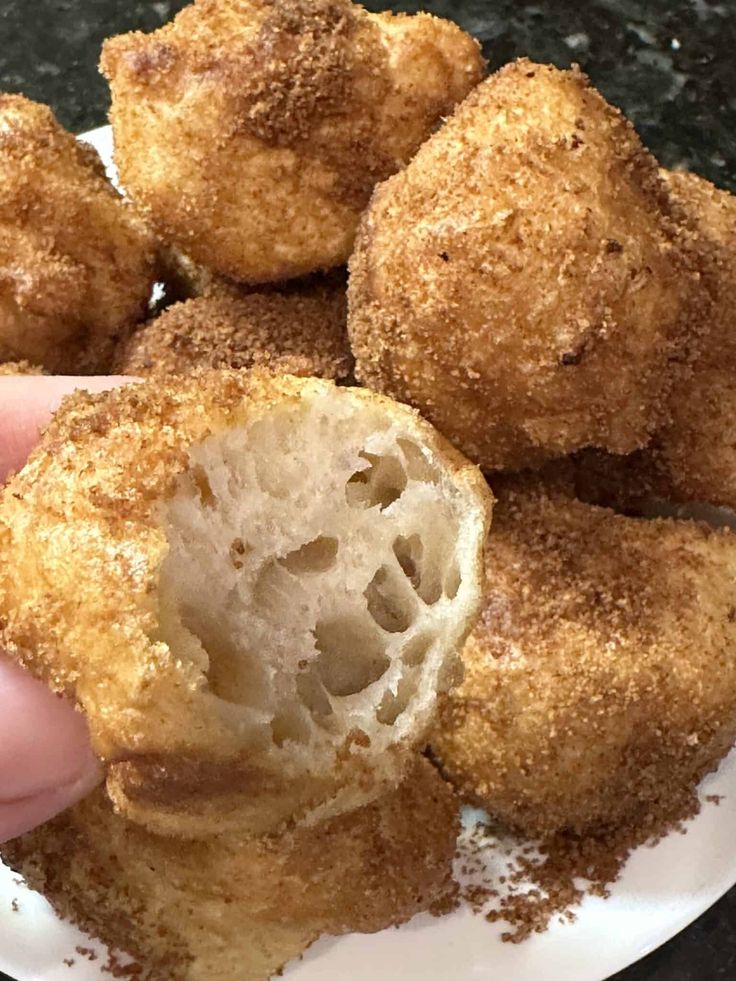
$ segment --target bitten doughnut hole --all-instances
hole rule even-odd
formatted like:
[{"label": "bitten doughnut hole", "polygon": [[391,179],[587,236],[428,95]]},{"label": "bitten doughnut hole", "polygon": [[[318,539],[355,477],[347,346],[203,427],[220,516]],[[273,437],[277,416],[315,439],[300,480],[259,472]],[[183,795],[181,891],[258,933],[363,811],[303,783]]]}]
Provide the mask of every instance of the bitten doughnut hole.
[{"label": "bitten doughnut hole", "polygon": [[458,541],[460,526],[447,480],[431,453],[380,411],[362,412],[331,394],[308,404],[280,406],[248,424],[209,437],[189,450],[190,463],[164,513],[170,550],[161,570],[162,594],[167,597],[169,633],[162,636],[174,647],[183,629],[190,655],[202,662],[208,698],[216,698],[242,729],[245,748],[264,748],[300,769],[321,760],[325,766],[341,744],[358,736],[358,746],[377,753],[403,738],[431,706],[446,652],[446,624],[456,620],[452,607],[466,603]]}]

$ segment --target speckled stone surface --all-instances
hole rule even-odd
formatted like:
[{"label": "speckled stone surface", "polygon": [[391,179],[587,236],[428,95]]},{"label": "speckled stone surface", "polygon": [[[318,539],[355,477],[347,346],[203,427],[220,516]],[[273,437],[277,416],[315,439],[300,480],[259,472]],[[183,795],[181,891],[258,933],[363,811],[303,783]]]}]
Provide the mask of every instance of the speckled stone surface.
[{"label": "speckled stone surface", "polygon": [[[645,141],[665,165],[687,164],[719,185],[736,191],[736,0],[555,0],[425,0],[421,2],[381,3],[368,0],[368,8],[425,9],[455,19],[481,39],[492,68],[522,54],[563,67],[577,60],[609,99],[628,113]],[[102,38],[131,29],[149,30],[161,24],[185,4],[177,0],[0,0],[0,90],[19,91],[51,105],[68,128],[79,132],[105,123],[107,88],[95,70]],[[616,976],[615,981],[732,981],[736,978],[736,888],[693,925],[643,961]]]}]

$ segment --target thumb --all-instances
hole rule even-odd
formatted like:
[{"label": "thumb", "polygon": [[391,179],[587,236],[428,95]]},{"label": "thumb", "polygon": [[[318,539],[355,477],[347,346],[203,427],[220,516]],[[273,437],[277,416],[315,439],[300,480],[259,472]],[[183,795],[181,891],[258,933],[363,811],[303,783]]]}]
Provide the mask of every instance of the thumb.
[{"label": "thumb", "polygon": [[49,819],[90,792],[101,778],[101,771],[89,745],[86,721],[67,701],[53,694],[27,672],[0,654],[0,842],[10,839]]},{"label": "thumb", "polygon": [[78,389],[94,392],[112,388],[132,380],[120,377],[17,376],[0,377],[0,482],[4,481],[10,471],[16,471],[22,467],[29,453],[38,441],[40,430],[47,424],[63,397]]}]

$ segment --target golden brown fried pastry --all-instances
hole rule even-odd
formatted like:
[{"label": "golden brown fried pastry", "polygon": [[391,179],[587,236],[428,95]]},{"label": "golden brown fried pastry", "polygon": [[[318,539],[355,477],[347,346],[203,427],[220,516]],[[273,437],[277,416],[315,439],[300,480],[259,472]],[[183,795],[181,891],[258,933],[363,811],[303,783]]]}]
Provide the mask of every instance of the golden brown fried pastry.
[{"label": "golden brown fried pastry", "polygon": [[462,643],[474,622],[482,595],[482,551],[491,498],[480,474],[412,410],[366,390],[260,372],[221,371],[180,378],[167,385],[159,377],[97,396],[79,392],[65,401],[25,468],[9,483],[0,500],[0,643],[57,691],[75,698],[87,714],[94,749],[107,766],[107,789],[122,812],[159,832],[196,836],[236,828],[262,833],[292,820],[313,822],[371,801],[402,778],[413,749],[424,739],[434,715],[438,691],[452,684]]},{"label": "golden brown fried pastry", "polygon": [[624,456],[588,451],[578,454],[574,460],[576,493],[583,500],[635,513],[645,511],[658,501],[683,504],[702,503],[736,510],[736,445],[733,438],[733,422],[736,412],[736,369],[697,366],[693,376],[678,389],[681,401],[674,400],[672,422],[657,434],[646,449]]},{"label": "golden brown fried pastry", "polygon": [[736,364],[736,333],[733,309],[733,292],[736,287],[736,196],[718,188],[697,174],[684,171],[673,172],[662,169],[660,175],[667,187],[673,201],[683,214],[714,247],[712,256],[716,271],[709,270],[711,290],[714,294],[707,344],[703,346],[699,364],[710,367],[723,367],[725,363]]},{"label": "golden brown fried pastry", "polygon": [[378,187],[362,223],[350,265],[349,330],[361,382],[415,405],[469,457],[488,469],[519,469],[591,444],[624,453],[644,444],[665,415],[665,397],[676,375],[681,342],[696,338],[707,311],[697,268],[707,247],[687,225],[676,221],[653,157],[644,150],[631,124],[605,101],[578,69],[562,71],[520,59],[482,83],[419,151],[407,168]]},{"label": "golden brown fried pastry", "polygon": [[675,202],[713,245],[714,265],[708,277],[714,300],[705,344],[691,375],[678,383],[672,393],[669,422],[657,433],[647,449],[625,457],[586,452],[577,460],[579,491],[588,499],[629,509],[641,508],[654,498],[683,503],[697,501],[736,509],[736,445],[732,436],[736,399],[736,316],[733,309],[733,297],[736,290],[736,198],[692,173],[661,171]]},{"label": "golden brown fried pastry", "polygon": [[736,509],[736,442],[734,438],[734,419],[736,415],[736,360],[729,364],[725,355],[723,368],[698,365],[694,374],[677,393],[673,402],[671,423],[657,435],[651,447],[652,465],[662,487],[662,496],[678,501],[701,501]]},{"label": "golden brown fried pastry", "polygon": [[31,364],[27,361],[17,361],[15,362],[8,362],[0,363],[0,376],[35,375],[42,375],[46,374],[44,369],[36,365]]},{"label": "golden brown fried pastry", "polygon": [[202,367],[248,368],[256,365],[295,375],[345,379],[352,370],[352,357],[347,339],[345,278],[341,273],[286,284],[280,288],[247,293],[241,290],[211,290],[208,295],[175,304],[123,343],[117,351],[113,370],[119,374],[146,375],[152,373],[185,374]]},{"label": "golden brown fried pastry", "polygon": [[374,184],[402,167],[448,111],[481,79],[484,65],[477,42],[451,23],[428,15],[371,14],[346,0],[197,0],[166,26],[150,35],[134,33],[106,41],[100,66],[111,84],[116,160],[124,186],[164,238],[207,269],[248,283],[282,280],[343,264],[351,251],[356,225]]},{"label": "golden brown fried pastry", "polygon": [[108,367],[115,341],[126,334],[145,314],[155,275],[154,239],[130,207],[125,204],[106,179],[97,152],[62,129],[49,109],[17,95],[0,94],[0,361],[29,360],[53,371],[80,373],[103,371]]},{"label": "golden brown fried pastry", "polygon": [[671,422],[657,434],[651,449],[652,468],[659,476],[663,493],[677,501],[701,501],[736,508],[736,445],[733,438],[733,421],[736,408],[736,314],[732,303],[736,289],[736,196],[717,189],[704,179],[689,173],[671,173],[664,175],[674,199],[686,212],[702,234],[714,244],[717,263],[714,280],[715,301],[707,341],[692,376],[674,390],[671,408]]},{"label": "golden brown fried pastry", "polygon": [[440,727],[432,745],[444,770],[465,794],[505,822],[531,835],[567,829],[583,833],[632,821],[653,822],[689,803],[698,780],[721,760],[736,738],[736,540],[732,534],[690,521],[636,519],[529,487],[500,496],[486,550],[487,588],[482,618],[464,649],[465,681],[443,704]]},{"label": "golden brown fried pastry", "polygon": [[453,900],[452,863],[458,830],[458,810],[450,789],[427,761],[419,759],[402,787],[376,803],[308,829],[297,829],[275,838],[249,839],[230,834],[195,843],[155,836],[115,815],[103,789],[43,827],[3,847],[3,857],[27,878],[31,886],[45,894],[57,910],[109,944],[134,956],[141,966],[136,978],[152,981],[263,981],[324,933],[373,932],[405,921],[419,911],[450,906]]}]

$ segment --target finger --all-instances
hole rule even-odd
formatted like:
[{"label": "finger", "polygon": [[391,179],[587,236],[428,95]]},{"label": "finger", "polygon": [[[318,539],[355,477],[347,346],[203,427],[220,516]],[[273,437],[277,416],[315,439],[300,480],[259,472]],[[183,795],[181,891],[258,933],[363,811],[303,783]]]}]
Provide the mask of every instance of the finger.
[{"label": "finger", "polygon": [[89,794],[100,781],[99,774],[92,772],[88,772],[74,782],[21,800],[8,803],[0,803],[0,844],[19,836],[48,821]]},{"label": "finger", "polygon": [[86,720],[67,701],[55,695],[23,669],[3,656],[0,660],[0,841],[8,839],[51,817],[89,792],[101,777],[99,766],[90,748]]},{"label": "finger", "polygon": [[103,391],[136,380],[119,376],[100,377],[46,376],[9,376],[0,378],[0,482],[4,481],[9,473],[20,469],[38,440],[40,431],[47,423],[63,398],[76,389],[83,389],[93,392]]}]

